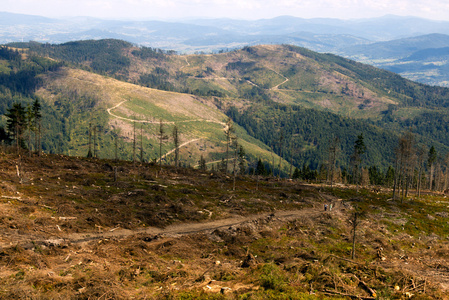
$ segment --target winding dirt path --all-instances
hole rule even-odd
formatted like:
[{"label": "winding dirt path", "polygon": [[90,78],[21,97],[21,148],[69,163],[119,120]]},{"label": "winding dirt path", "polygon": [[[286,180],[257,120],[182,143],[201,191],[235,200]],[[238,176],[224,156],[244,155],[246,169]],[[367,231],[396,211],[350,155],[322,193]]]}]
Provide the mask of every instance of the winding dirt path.
[{"label": "winding dirt path", "polygon": [[[125,100],[112,107],[107,109],[108,114],[116,118],[124,120],[131,122],[141,123],[154,124],[158,124],[161,122],[159,121],[139,120],[122,117],[117,115],[112,112],[112,110],[116,109],[123,104],[129,100]],[[226,123],[220,121],[203,119],[200,118],[198,119],[187,120],[174,122],[175,121],[164,121],[161,123],[166,124],[186,123],[193,122],[199,122],[199,121],[219,124],[226,127]]]},{"label": "winding dirt path", "polygon": [[[173,149],[169,151],[160,158],[159,158],[155,161],[158,162],[162,159],[164,159],[169,155],[176,151],[176,148]],[[183,147],[187,145],[196,141],[198,141],[202,139],[200,138],[196,138],[198,139],[193,139],[186,142],[180,145],[179,144],[179,148]]]},{"label": "winding dirt path", "polygon": [[[127,121],[131,122],[151,124],[158,124],[161,122],[159,121],[138,120],[122,117],[117,115],[112,112],[115,108],[116,109],[123,104],[129,100],[125,100],[121,102],[112,107],[107,109],[108,114],[116,118]],[[166,124],[174,124],[178,123],[199,122],[207,122],[219,124],[223,126],[225,131],[227,130],[227,125],[226,123],[214,120],[198,119],[192,119],[194,120],[176,121],[178,122],[170,121],[165,121],[161,123]],[[176,147],[163,155],[161,158],[157,159],[157,163],[158,162],[162,159],[164,159],[169,155],[176,151]],[[179,148],[183,147],[187,145],[196,141],[201,140],[201,138],[195,138],[197,139],[192,139],[180,145]]]},{"label": "winding dirt path", "polygon": [[98,240],[112,238],[124,239],[134,235],[142,234],[155,235],[166,237],[178,237],[184,235],[199,233],[210,233],[218,229],[227,228],[262,219],[269,220],[281,220],[285,221],[292,220],[304,217],[313,217],[324,213],[328,213],[316,208],[307,208],[299,210],[277,211],[270,213],[264,213],[247,216],[235,216],[228,218],[199,223],[184,223],[172,225],[165,228],[148,227],[143,229],[132,230],[120,228],[114,228],[106,230],[100,227],[104,231],[100,232],[70,233],[64,233],[62,230],[58,235],[54,234],[52,238],[44,238],[37,235],[17,236],[12,237],[7,243],[4,242],[0,243],[0,248],[6,248],[15,247],[19,245],[26,249],[30,249],[39,245],[56,245],[66,243],[78,244]]},{"label": "winding dirt path", "polygon": [[278,89],[280,85],[282,85],[287,82],[289,81],[289,79],[281,74],[275,71],[275,70],[269,69],[271,70],[277,74],[285,79],[286,80],[281,83],[269,89],[272,90],[276,90]]},{"label": "winding dirt path", "polygon": [[187,57],[185,57],[185,62],[186,60],[187,65],[182,66],[179,70],[181,71],[183,68],[191,66],[190,65],[190,64],[187,59]]}]

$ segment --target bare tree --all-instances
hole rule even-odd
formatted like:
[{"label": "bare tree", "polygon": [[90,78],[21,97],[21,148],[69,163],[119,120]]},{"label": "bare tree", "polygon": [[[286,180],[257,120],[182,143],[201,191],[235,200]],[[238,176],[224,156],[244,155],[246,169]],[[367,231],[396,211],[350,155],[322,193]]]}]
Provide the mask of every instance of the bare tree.
[{"label": "bare tree", "polygon": [[338,151],[339,139],[338,137],[334,137],[329,144],[329,149],[328,168],[328,183],[330,180],[330,185],[332,188],[333,184],[334,178],[335,165]]},{"label": "bare tree", "polygon": [[229,150],[231,143],[235,130],[232,120],[229,118],[228,118],[225,129],[226,143],[226,155],[225,168],[225,173],[229,172],[228,171]]},{"label": "bare tree", "polygon": [[136,122],[133,122],[133,157],[132,159],[134,163],[136,160]]},{"label": "bare tree", "polygon": [[358,224],[359,224],[358,217],[358,213],[359,212],[355,211],[352,216],[351,222],[352,222],[353,239],[352,240],[352,249],[351,258],[354,259],[355,257],[356,236],[356,232]]},{"label": "bare tree", "polygon": [[178,166],[179,156],[179,147],[180,143],[179,132],[178,127],[175,125],[172,132],[172,135],[175,148],[174,155],[175,153],[174,164],[175,168],[179,167]]},{"label": "bare tree", "polygon": [[444,180],[444,184],[443,191],[446,191],[448,189],[449,179],[449,153],[447,153],[444,159],[445,171]]},{"label": "bare tree", "polygon": [[397,199],[396,198],[397,190],[399,179],[399,167],[400,165],[399,160],[400,162],[399,148],[396,148],[395,151],[395,162],[394,173],[393,192],[393,200]]},{"label": "bare tree", "polygon": [[140,158],[142,164],[144,161],[144,155],[143,157],[144,153],[143,140],[143,124],[141,124],[141,128],[140,137],[141,137],[140,142]]},{"label": "bare tree", "polygon": [[396,195],[396,188],[402,190],[401,202],[406,198],[408,194],[408,190],[413,178],[414,174],[416,157],[414,145],[414,136],[411,131],[407,131],[407,132],[403,134],[399,140],[398,145],[395,151],[396,153],[396,160],[395,181],[396,185],[393,194],[394,199]]},{"label": "bare tree", "polygon": [[437,158],[437,154],[436,150],[433,145],[432,145],[430,149],[429,150],[427,162],[427,164],[429,168],[429,189],[432,190],[433,188],[433,182],[434,172],[435,162]]},{"label": "bare tree", "polygon": [[418,168],[417,173],[418,178],[417,179],[417,195],[418,199],[420,198],[421,190],[422,172],[423,172],[425,157],[425,150],[423,147],[419,147],[417,150],[417,164]]},{"label": "bare tree", "polygon": [[416,163],[416,159],[415,139],[413,134],[409,129],[404,135],[404,144],[403,148],[404,154],[404,161],[405,165],[404,168],[405,175],[404,173],[405,179],[405,195],[403,191],[403,195],[408,196],[408,192],[413,179]]},{"label": "bare tree", "polygon": [[94,142],[93,146],[94,148],[94,152],[93,157],[96,158],[97,158],[98,154],[97,151],[97,126],[94,126],[93,130],[94,132]]},{"label": "bare tree", "polygon": [[36,98],[32,105],[33,117],[34,124],[33,128],[35,133],[35,152],[36,150],[38,156],[40,156],[41,148],[41,121],[42,117],[41,112],[41,105],[38,99],[39,98]]},{"label": "bare tree", "polygon": [[275,176],[274,171],[275,164],[274,149],[275,145],[274,142],[271,148],[271,150],[272,164],[270,172],[273,177]]},{"label": "bare tree", "polygon": [[31,132],[33,131],[34,119],[33,115],[32,106],[30,105],[28,105],[25,112],[27,133],[28,147],[28,153],[31,158],[32,151],[31,141]]},{"label": "bare tree", "polygon": [[245,174],[246,170],[246,153],[244,147],[241,145],[239,145],[238,155],[239,165],[238,163],[239,174]]},{"label": "bare tree", "polygon": [[353,174],[354,180],[357,185],[357,193],[358,191],[361,178],[360,173],[360,169],[362,160],[362,156],[364,155],[366,151],[366,147],[364,143],[364,138],[362,132],[357,138],[354,145],[354,150],[351,159],[353,166]]},{"label": "bare tree", "polygon": [[289,178],[292,179],[293,175],[293,143],[294,145],[293,140],[293,135],[290,140],[290,165]]},{"label": "bare tree", "polygon": [[115,157],[115,161],[118,161],[118,134],[116,133],[114,133],[114,147]]},{"label": "bare tree", "polygon": [[168,137],[165,133],[165,130],[164,125],[162,120],[160,120],[159,125],[159,158],[160,168],[162,168],[162,146],[164,142],[168,139]]},{"label": "bare tree", "polygon": [[238,142],[237,137],[233,137],[232,145],[234,148],[234,153],[233,170],[233,190],[235,190],[236,178],[237,171],[236,168],[236,164],[238,157],[238,150],[239,146]]}]

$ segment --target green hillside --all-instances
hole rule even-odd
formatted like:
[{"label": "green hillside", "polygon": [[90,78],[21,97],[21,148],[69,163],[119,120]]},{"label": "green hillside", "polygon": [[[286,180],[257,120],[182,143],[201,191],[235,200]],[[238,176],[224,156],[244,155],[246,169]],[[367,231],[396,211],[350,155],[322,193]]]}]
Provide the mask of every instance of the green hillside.
[{"label": "green hillside", "polygon": [[[235,121],[240,144],[245,146],[251,166],[260,158],[267,164],[277,165],[278,158],[272,158],[271,149],[295,166],[300,168],[304,163],[316,169],[326,160],[329,141],[337,136],[340,140],[339,165],[348,167],[354,140],[363,132],[368,146],[366,164],[387,167],[392,164],[398,137],[409,128],[416,134],[418,143],[426,147],[435,146],[441,155],[449,150],[447,139],[449,129],[444,125],[448,115],[449,89],[418,84],[395,74],[333,55],[316,53],[306,49],[292,46],[259,46],[213,55],[181,55],[150,48],[139,48],[123,41],[102,40],[65,43],[61,45],[44,45],[36,43],[15,44],[24,54],[3,50],[1,75],[2,93],[5,100],[0,114],[4,114],[14,101],[29,103],[35,95],[43,100],[49,125],[43,150],[83,156],[88,152],[89,127],[98,129],[98,154],[113,158],[117,149],[118,157],[125,159],[140,158],[140,147],[144,161],[157,160],[159,156],[159,129],[161,122],[168,137],[176,123],[182,135],[181,143],[192,141],[184,146],[181,154],[185,164],[196,165],[202,156],[209,162],[220,162],[225,156],[226,141],[224,131],[227,115]],[[170,152],[175,147],[169,138],[162,146],[162,154]],[[291,169],[285,161],[281,166],[287,174]],[[23,80],[19,77],[26,69],[32,69]],[[136,155],[133,149],[134,131],[136,136]],[[15,87],[11,82],[22,82]]]},{"label": "green hillside", "polygon": [[106,74],[151,87],[203,95],[254,98],[263,93],[279,101],[297,103],[336,112],[351,117],[372,117],[380,114],[390,104],[408,107],[413,106],[429,106],[433,107],[448,106],[448,88],[432,87],[407,80],[393,73],[329,54],[321,54],[300,47],[284,45],[246,47],[240,50],[213,55],[177,55],[150,48],[137,48],[128,43],[115,40],[103,40],[66,43],[59,45],[43,45],[35,43],[20,45],[29,48],[31,52],[72,63],[98,73]]}]

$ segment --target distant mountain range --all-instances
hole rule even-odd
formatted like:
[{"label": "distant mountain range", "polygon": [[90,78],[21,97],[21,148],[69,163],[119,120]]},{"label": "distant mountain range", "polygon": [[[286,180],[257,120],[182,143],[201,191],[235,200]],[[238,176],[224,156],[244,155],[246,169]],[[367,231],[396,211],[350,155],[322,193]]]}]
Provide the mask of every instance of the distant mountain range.
[{"label": "distant mountain range", "polygon": [[175,21],[131,21],[105,20],[83,17],[64,19],[53,19],[43,17],[0,12],[0,44],[30,40],[45,43],[60,44],[68,41],[112,38],[124,40],[135,44],[168,50],[173,50],[183,53],[206,52],[216,52],[239,48],[249,45],[272,44],[288,44],[305,47],[315,51],[333,53],[393,71],[413,80],[434,85],[449,86],[449,67],[447,58],[449,43],[449,22],[435,21],[413,17],[386,16],[379,18],[351,20],[325,19],[326,18],[306,19],[287,16],[253,21],[225,19],[203,19]]}]

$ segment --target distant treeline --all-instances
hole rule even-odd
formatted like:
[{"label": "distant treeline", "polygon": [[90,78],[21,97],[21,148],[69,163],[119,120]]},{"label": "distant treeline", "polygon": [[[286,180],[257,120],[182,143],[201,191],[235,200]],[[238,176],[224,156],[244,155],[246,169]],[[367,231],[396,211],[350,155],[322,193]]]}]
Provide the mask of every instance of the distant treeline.
[{"label": "distant treeline", "polygon": [[367,149],[367,165],[375,165],[384,169],[393,164],[394,150],[397,144],[398,136],[371,124],[367,121],[345,118],[332,113],[299,107],[274,103],[254,104],[241,112],[233,106],[226,112],[234,121],[245,129],[252,136],[262,141],[273,149],[276,154],[280,155],[295,166],[301,166],[305,164],[315,170],[328,159],[329,145],[334,138],[339,138],[339,157],[337,161],[338,165],[347,168],[350,164],[350,159],[357,136],[363,133]]}]

